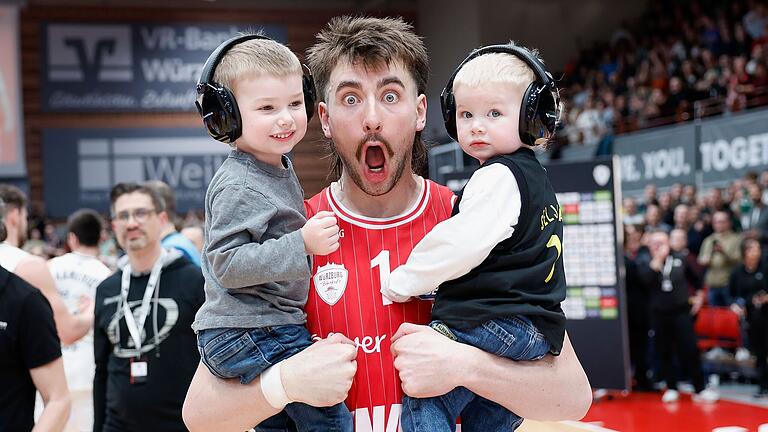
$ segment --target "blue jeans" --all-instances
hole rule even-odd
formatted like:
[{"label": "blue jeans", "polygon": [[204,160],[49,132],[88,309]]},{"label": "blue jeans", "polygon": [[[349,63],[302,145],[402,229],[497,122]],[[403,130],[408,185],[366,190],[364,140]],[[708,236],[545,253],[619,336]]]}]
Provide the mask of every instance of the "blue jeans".
[{"label": "blue jeans", "polygon": [[[464,387],[458,387],[443,396],[428,398],[416,398],[404,396],[401,423],[404,432],[425,432],[454,431],[457,417],[461,415],[462,432],[475,432],[510,431],[516,429],[522,422],[522,418],[496,403],[476,395]],[[471,345],[493,354],[514,360],[538,360],[549,352],[551,346],[528,318],[521,316],[491,320],[475,328],[464,330],[448,328],[443,322],[433,321],[430,325],[433,329],[454,340]]]},{"label": "blue jeans", "polygon": [[709,287],[707,295],[708,298],[707,301],[710,306],[722,306],[720,307],[730,306],[731,302],[730,290],[728,286],[723,287]]},{"label": "blue jeans", "polygon": [[[202,330],[198,332],[198,346],[202,362],[212,374],[222,379],[239,378],[242,384],[248,384],[258,377],[266,369],[276,363],[294,355],[311,345],[311,336],[305,327],[300,325],[286,325],[253,329],[237,328],[223,328]],[[299,403],[291,403],[280,413],[266,420],[255,428],[258,432],[296,431],[307,432],[336,431],[353,432],[352,415],[343,403],[330,407],[322,407],[318,408]]]}]

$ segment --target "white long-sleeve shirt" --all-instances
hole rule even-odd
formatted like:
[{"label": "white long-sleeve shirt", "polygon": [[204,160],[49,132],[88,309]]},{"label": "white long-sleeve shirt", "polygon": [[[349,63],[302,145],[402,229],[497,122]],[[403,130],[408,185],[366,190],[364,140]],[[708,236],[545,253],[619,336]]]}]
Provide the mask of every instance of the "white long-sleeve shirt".
[{"label": "white long-sleeve shirt", "polygon": [[459,213],[435,226],[414,248],[406,263],[395,269],[382,288],[382,293],[393,301],[404,302],[410,297],[425,294],[434,290],[443,282],[455,279],[467,273],[486,259],[494,247],[500,242],[512,236],[519,219],[521,208],[521,198],[517,180],[511,171],[504,164],[491,164],[476,171],[466,185],[459,206]]}]

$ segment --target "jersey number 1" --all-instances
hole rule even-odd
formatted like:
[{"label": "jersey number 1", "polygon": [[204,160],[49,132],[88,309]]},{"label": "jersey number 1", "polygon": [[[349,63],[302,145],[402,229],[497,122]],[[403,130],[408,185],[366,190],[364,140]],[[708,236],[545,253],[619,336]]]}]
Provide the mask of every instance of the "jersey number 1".
[{"label": "jersey number 1", "polygon": [[[371,269],[372,269],[378,266],[379,268],[380,283],[380,287],[384,287],[383,286],[389,278],[390,272],[390,263],[389,258],[390,254],[388,250],[382,250],[371,262]],[[384,306],[392,304],[392,302],[384,296],[382,294],[382,301]]]}]

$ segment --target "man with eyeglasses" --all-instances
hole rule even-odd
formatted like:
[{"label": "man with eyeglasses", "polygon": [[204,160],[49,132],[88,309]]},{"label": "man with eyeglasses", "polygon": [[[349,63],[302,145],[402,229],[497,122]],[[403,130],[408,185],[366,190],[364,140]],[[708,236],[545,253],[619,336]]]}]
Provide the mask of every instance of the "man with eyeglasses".
[{"label": "man with eyeglasses", "polygon": [[96,369],[94,381],[94,431],[141,431],[145,430],[186,431],[180,414],[185,394],[199,361],[195,334],[191,329],[196,311],[204,303],[203,279],[200,269],[175,249],[164,249],[161,245],[161,233],[168,221],[163,198],[153,189],[133,183],[120,183],[111,190],[112,227],[118,242],[127,254],[118,261],[118,271],[101,283],[97,289],[95,312],[94,347]]}]

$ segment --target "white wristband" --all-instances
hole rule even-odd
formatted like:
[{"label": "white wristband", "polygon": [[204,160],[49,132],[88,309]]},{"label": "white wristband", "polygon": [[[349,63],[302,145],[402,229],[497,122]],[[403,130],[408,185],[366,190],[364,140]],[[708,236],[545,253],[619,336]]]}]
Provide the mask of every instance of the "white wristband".
[{"label": "white wristband", "polygon": [[261,375],[260,381],[261,390],[267,402],[274,408],[282,410],[287,404],[292,402],[288,396],[282,383],[281,376],[281,362],[280,362],[265,370]]}]

